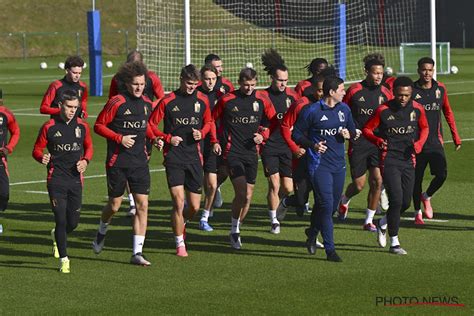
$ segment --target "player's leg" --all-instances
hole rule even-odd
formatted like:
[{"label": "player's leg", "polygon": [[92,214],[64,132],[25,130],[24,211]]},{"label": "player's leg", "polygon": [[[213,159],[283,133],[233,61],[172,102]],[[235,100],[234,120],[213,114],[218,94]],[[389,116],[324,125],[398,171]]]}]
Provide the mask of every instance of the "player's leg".
[{"label": "player's leg", "polygon": [[376,232],[376,228],[373,223],[373,219],[375,215],[379,202],[381,193],[382,185],[383,182],[379,167],[373,166],[369,168],[369,183],[368,204],[366,212],[366,216],[364,225],[362,229],[372,232]]},{"label": "player's leg", "polygon": [[169,188],[173,204],[173,207],[171,216],[172,228],[174,236],[176,247],[176,254],[179,256],[187,256],[184,237],[184,230],[185,226],[184,217],[184,200],[185,196],[184,185],[176,185]]},{"label": "player's leg", "polygon": [[431,198],[441,187],[444,183],[447,177],[447,165],[444,150],[440,150],[429,154],[429,158],[430,172],[434,176],[429,185],[427,190],[421,194],[421,198],[423,202],[425,213],[428,218],[433,218],[433,210],[431,204]]},{"label": "player's leg", "polygon": [[69,260],[67,252],[67,188],[63,185],[59,185],[48,183],[48,191],[52,210],[54,215],[55,223],[55,227],[52,233],[52,238],[54,235],[53,244],[53,256],[59,259],[59,271],[63,273],[69,273],[70,271]]},{"label": "player's leg", "polygon": [[[224,201],[223,200],[220,187],[225,181],[228,177],[229,176],[228,172],[227,163],[225,162],[224,161],[222,157],[217,157],[218,166],[217,179],[218,185],[216,193],[213,204],[214,208],[218,208],[222,207]],[[214,216],[213,215],[212,209],[210,212],[210,217]]]},{"label": "player's leg", "polygon": [[94,252],[98,255],[102,250],[104,245],[106,233],[107,233],[108,227],[114,215],[119,211],[122,201],[122,196],[125,190],[127,182],[127,177],[124,169],[120,168],[113,167],[106,170],[107,176],[108,200],[102,211],[101,217],[98,230],[95,238],[92,244]]},{"label": "player's leg", "polygon": [[3,226],[2,219],[4,212],[6,209],[8,205],[9,197],[9,181],[8,172],[5,165],[1,161],[0,164],[0,236],[3,232]]},{"label": "player's leg", "polygon": [[425,170],[428,164],[428,157],[426,153],[421,153],[416,156],[415,179],[414,184],[413,195],[413,199],[415,223],[417,225],[422,225],[424,224],[421,207],[421,202],[422,186]]},{"label": "player's leg", "polygon": [[214,200],[216,195],[218,183],[217,182],[217,156],[212,153],[205,157],[203,168],[204,172],[204,188],[205,194],[204,207],[201,216],[199,227],[200,230],[209,231],[207,232],[213,231],[213,229],[209,222],[210,213],[212,209]]},{"label": "player's leg", "polygon": [[268,211],[270,222],[271,227],[270,232],[274,234],[280,234],[280,224],[277,218],[277,208],[280,201],[280,195],[279,197],[280,186],[279,161],[278,156],[275,155],[265,154],[265,151],[261,156],[265,175],[267,179],[268,184],[267,195],[267,201]]},{"label": "player's leg", "polygon": [[130,191],[130,188],[128,183],[127,181],[126,187],[126,191],[128,196],[129,204],[129,210],[127,214],[128,218],[129,217],[135,216],[136,212],[136,208],[135,201],[133,195]]}]

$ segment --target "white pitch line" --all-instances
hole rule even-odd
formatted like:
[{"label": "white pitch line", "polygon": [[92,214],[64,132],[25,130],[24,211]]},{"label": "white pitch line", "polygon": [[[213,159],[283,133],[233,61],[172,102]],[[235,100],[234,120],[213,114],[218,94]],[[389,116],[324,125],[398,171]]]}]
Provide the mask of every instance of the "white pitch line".
[{"label": "white pitch line", "polygon": [[[46,180],[37,180],[33,181],[26,181],[20,182],[10,183],[10,186],[24,185],[29,184],[35,184],[46,183]],[[106,174],[98,174],[100,175],[96,175],[84,176],[84,179],[89,179],[106,177]],[[158,169],[152,169],[151,168],[150,173],[159,172],[165,171],[165,168],[160,168]]]},{"label": "white pitch line", "polygon": [[467,92],[461,92],[449,93],[449,96],[458,95],[474,94],[474,91],[469,91]]},{"label": "white pitch line", "polygon": [[[423,218],[424,221],[427,222],[436,222],[445,223],[450,221],[448,220],[432,219]],[[413,217],[401,217],[401,219],[406,220],[413,221],[416,219]]]},{"label": "white pitch line", "polygon": [[27,190],[23,192],[27,193],[38,194],[43,194],[47,195],[49,193],[45,191],[33,191]]}]

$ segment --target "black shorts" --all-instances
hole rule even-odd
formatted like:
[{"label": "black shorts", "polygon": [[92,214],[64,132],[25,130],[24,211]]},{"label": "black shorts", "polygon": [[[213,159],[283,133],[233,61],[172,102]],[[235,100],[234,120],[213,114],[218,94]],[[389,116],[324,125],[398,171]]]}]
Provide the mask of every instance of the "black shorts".
[{"label": "black shorts", "polygon": [[256,154],[255,156],[242,157],[232,156],[227,157],[227,164],[230,178],[234,179],[241,176],[245,176],[247,183],[251,184],[255,184],[257,175],[258,161]]},{"label": "black shorts", "polygon": [[3,198],[8,198],[9,196],[9,176],[7,166],[3,161],[0,161],[0,197]]},{"label": "black shorts", "polygon": [[270,154],[264,152],[261,156],[265,176],[268,177],[271,175],[278,173],[280,174],[280,177],[285,177],[292,178],[292,156],[291,152]]},{"label": "black shorts", "polygon": [[366,173],[369,168],[379,167],[379,149],[375,146],[355,146],[351,148],[349,156],[349,160],[352,179],[358,178],[362,176]]},{"label": "black shorts", "polygon": [[209,151],[204,153],[203,158],[204,162],[203,167],[203,171],[206,173],[216,173],[217,175],[218,165],[218,156],[213,153],[212,151]]},{"label": "black shorts", "polygon": [[63,200],[67,201],[67,205],[69,209],[80,210],[82,205],[82,183],[80,179],[72,179],[69,181],[57,181],[53,180],[47,183],[47,187],[50,199],[54,207],[58,200]]},{"label": "black shorts", "polygon": [[194,193],[201,194],[202,190],[203,176],[203,169],[200,163],[198,162],[191,164],[168,163],[165,164],[167,180],[169,188],[177,186],[183,185],[186,190]]},{"label": "black shorts", "polygon": [[421,154],[416,155],[416,167],[426,168],[426,165],[429,164],[430,170],[431,175],[441,175],[447,173],[447,164],[444,149],[434,151],[426,152],[419,153]]},{"label": "black shorts", "polygon": [[123,196],[127,183],[129,184],[130,192],[131,193],[148,195],[150,191],[150,176],[148,164],[143,166],[126,168],[114,167],[107,168],[107,175],[108,195],[113,198]]}]

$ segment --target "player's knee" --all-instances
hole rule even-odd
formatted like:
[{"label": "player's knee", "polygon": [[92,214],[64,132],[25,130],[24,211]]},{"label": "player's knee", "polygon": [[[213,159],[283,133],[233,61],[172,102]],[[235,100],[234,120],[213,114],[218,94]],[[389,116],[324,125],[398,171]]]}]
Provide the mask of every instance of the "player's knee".
[{"label": "player's knee", "polygon": [[443,183],[446,180],[447,176],[447,170],[444,170],[444,171],[437,173],[435,176],[439,182]]},{"label": "player's knee", "polygon": [[9,196],[0,196],[0,211],[5,211],[6,207],[7,209],[9,198]]},{"label": "player's knee", "polygon": [[[136,205],[136,209],[140,211],[144,211],[148,210],[148,200],[144,200],[140,201],[135,201]],[[184,201],[183,202],[184,204]]]},{"label": "player's knee", "polygon": [[78,223],[76,222],[72,223],[68,223],[66,227],[66,231],[68,234],[72,232],[78,227]]}]

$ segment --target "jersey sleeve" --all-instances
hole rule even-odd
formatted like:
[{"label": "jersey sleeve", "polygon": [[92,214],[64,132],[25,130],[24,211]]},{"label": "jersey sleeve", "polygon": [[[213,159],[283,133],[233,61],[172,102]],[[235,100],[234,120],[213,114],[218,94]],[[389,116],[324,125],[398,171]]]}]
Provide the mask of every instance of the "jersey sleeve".
[{"label": "jersey sleeve", "polygon": [[420,113],[420,117],[418,121],[419,135],[418,140],[415,141],[414,146],[415,151],[417,154],[421,152],[424,145],[428,137],[429,133],[429,128],[427,120],[425,111],[423,106],[414,102],[414,104],[413,102],[415,108],[419,109]]},{"label": "jersey sleeve", "polygon": [[8,143],[5,147],[11,155],[13,151],[19,140],[20,136],[20,129],[15,117],[11,111],[5,108],[5,112],[4,112],[7,117],[8,123],[8,129],[10,133],[10,138]]},{"label": "jersey sleeve", "polygon": [[283,138],[293,153],[297,153],[300,148],[300,146],[295,143],[292,138],[292,134],[291,130],[298,117],[298,114],[301,110],[303,102],[303,98],[294,102],[290,107],[283,117],[282,122],[280,128],[280,132]]},{"label": "jersey sleeve", "polygon": [[109,93],[108,97],[109,99],[118,94],[118,86],[116,78],[116,76],[114,76],[111,80],[110,84]]},{"label": "jersey sleeve", "polygon": [[378,127],[380,124],[380,116],[382,112],[385,108],[383,106],[379,106],[374,113],[369,119],[366,123],[362,130],[363,136],[371,142],[379,147],[383,144],[384,140],[384,139],[381,138],[376,136],[374,132]]},{"label": "jersey sleeve", "polygon": [[269,127],[267,128],[260,127],[260,129],[259,133],[263,136],[264,140],[267,140],[270,136],[271,133],[276,130],[279,124],[279,123],[274,106],[269,97],[267,93],[262,91],[263,92],[259,94],[262,101],[264,105],[264,113],[270,123]]},{"label": "jersey sleeve", "polygon": [[54,81],[54,82],[50,84],[48,88],[43,97],[40,107],[40,113],[43,114],[56,115],[60,113],[60,108],[52,108],[51,106],[56,96],[56,92],[58,88],[61,84],[60,81]]},{"label": "jersey sleeve", "polygon": [[203,115],[203,123],[200,133],[201,131],[201,137],[204,138],[210,131],[212,134],[213,124],[214,126],[214,133],[215,131],[215,126],[212,120],[211,114],[210,111],[210,107],[209,102],[207,98],[202,96],[198,96],[199,99],[204,102],[205,106],[205,109]]},{"label": "jersey sleeve", "polygon": [[292,133],[292,137],[295,143],[299,144],[306,148],[310,148],[314,147],[314,142],[308,138],[308,132],[310,128],[311,120],[310,114],[309,107],[305,107],[301,112],[297,119],[295,124],[294,124]]},{"label": "jersey sleeve", "polygon": [[166,143],[170,143],[172,135],[171,134],[167,134],[160,130],[158,127],[163,118],[164,118],[166,109],[166,105],[168,104],[167,100],[169,99],[165,98],[159,102],[159,103],[152,113],[149,119],[149,125],[152,130],[152,132],[155,137],[159,137],[163,139]]},{"label": "jersey sleeve", "polygon": [[88,90],[87,86],[84,82],[80,82],[80,84],[83,88],[83,94],[81,98],[81,106],[84,119],[88,117],[87,107],[88,95]]},{"label": "jersey sleeve", "polygon": [[112,122],[114,119],[118,109],[124,102],[124,98],[120,96],[116,96],[111,99],[109,99],[107,103],[99,114],[96,120],[94,127],[94,131],[99,135],[120,144],[122,140],[122,135],[115,132],[109,128],[108,129],[108,124]]},{"label": "jersey sleeve", "polygon": [[41,163],[42,163],[43,154],[44,150],[46,147],[48,142],[47,137],[47,132],[49,128],[52,125],[50,120],[41,127],[34,145],[32,155],[35,160]]},{"label": "jersey sleeve", "polygon": [[461,139],[458,133],[454,116],[448,97],[446,88],[443,84],[439,84],[444,88],[444,92],[442,106],[443,113],[450,129],[453,141],[456,146],[461,145]]},{"label": "jersey sleeve", "polygon": [[85,129],[84,146],[84,150],[83,159],[86,159],[89,163],[92,159],[93,155],[93,145],[89,125],[85,122],[81,120],[82,121],[78,121],[83,125]]},{"label": "jersey sleeve", "polygon": [[159,100],[163,98],[165,95],[163,87],[160,79],[158,75],[153,72],[149,71],[151,72],[148,72],[148,76],[149,76],[152,82],[152,87],[154,96]]}]

